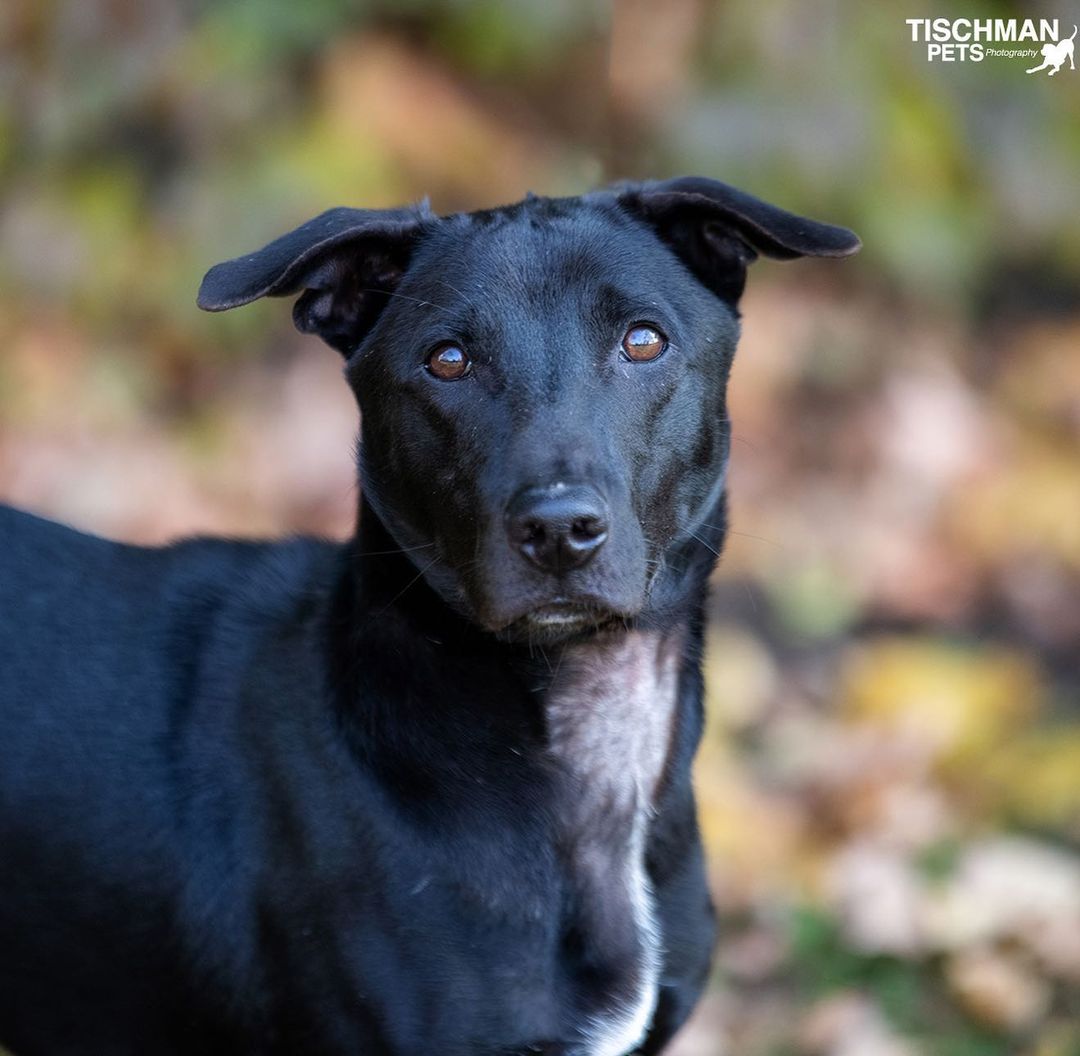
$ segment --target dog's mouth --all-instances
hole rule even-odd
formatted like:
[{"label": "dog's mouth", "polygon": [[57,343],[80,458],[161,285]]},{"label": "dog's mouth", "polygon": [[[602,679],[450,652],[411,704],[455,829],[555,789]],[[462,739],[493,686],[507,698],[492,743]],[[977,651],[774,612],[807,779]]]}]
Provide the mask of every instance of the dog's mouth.
[{"label": "dog's mouth", "polygon": [[501,635],[505,638],[537,642],[550,641],[592,633],[625,623],[626,616],[598,605],[561,600],[557,600],[534,607],[512,621],[502,630]]}]

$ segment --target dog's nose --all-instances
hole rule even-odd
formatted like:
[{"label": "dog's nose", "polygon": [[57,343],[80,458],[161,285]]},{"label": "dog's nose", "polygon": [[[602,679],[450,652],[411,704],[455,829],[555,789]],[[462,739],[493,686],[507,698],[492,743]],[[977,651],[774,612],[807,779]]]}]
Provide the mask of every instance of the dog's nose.
[{"label": "dog's nose", "polygon": [[556,574],[583,566],[593,557],[606,540],[609,526],[607,505],[602,497],[588,485],[557,485],[547,488],[528,488],[518,493],[507,508],[506,527],[511,544],[530,562],[545,571]]}]

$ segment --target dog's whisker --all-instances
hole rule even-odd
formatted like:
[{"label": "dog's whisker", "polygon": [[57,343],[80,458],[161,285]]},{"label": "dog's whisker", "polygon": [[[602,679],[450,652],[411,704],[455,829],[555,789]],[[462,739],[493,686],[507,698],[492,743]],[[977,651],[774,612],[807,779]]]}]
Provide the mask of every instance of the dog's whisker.
[{"label": "dog's whisker", "polygon": [[684,531],[694,539],[717,557],[720,557],[720,551],[715,548],[700,536],[692,530],[685,528]]},{"label": "dog's whisker", "polygon": [[438,556],[429,562],[379,611],[378,615],[380,616],[384,614],[413,586],[421,579],[428,570],[436,564],[439,559]]},{"label": "dog's whisker", "polygon": [[772,539],[754,534],[732,529],[728,529],[729,534],[740,536],[763,542],[780,549],[785,549],[782,543]]},{"label": "dog's whisker", "polygon": [[758,610],[756,600],[749,584],[744,582],[743,586],[751,607],[752,612],[756,615]]},{"label": "dog's whisker", "polygon": [[433,307],[447,312],[453,310],[447,306],[425,299],[414,297],[397,292],[375,287],[361,287],[358,292],[369,293],[377,293],[390,297],[408,300],[420,305]]},{"label": "dog's whisker", "polygon": [[568,643],[563,643],[562,649],[560,652],[559,658],[554,671],[552,674],[552,683],[555,682],[561,669],[568,647]]},{"label": "dog's whisker", "polygon": [[[779,548],[783,548],[782,544],[772,539],[751,533],[746,532],[725,526],[717,525],[705,522],[701,522],[698,527],[761,541]],[[690,534],[694,534],[688,529],[682,529]],[[698,539],[699,542],[703,540]]]},{"label": "dog's whisker", "polygon": [[367,551],[355,555],[360,558],[379,556],[385,556],[416,551],[426,549],[436,545],[433,541],[429,543],[408,547],[377,551]]},{"label": "dog's whisker", "polygon": [[471,308],[474,307],[473,301],[468,297],[459,289],[448,281],[439,277],[436,281],[440,284],[445,286],[458,295],[467,306]]}]

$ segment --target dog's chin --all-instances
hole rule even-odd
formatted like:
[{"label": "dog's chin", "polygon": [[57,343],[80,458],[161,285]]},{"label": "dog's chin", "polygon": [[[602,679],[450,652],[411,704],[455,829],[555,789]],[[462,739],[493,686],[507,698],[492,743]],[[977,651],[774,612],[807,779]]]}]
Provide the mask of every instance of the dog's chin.
[{"label": "dog's chin", "polygon": [[497,635],[504,641],[544,645],[589,636],[602,631],[625,626],[629,615],[599,606],[570,602],[558,601],[536,606],[495,630]]},{"label": "dog's chin", "polygon": [[557,597],[511,611],[501,610],[487,598],[475,599],[448,569],[440,568],[426,571],[424,577],[428,584],[450,608],[470,623],[507,643],[543,645],[589,636],[598,632],[625,627],[638,611],[637,605],[617,608],[601,599],[591,597],[576,599]]}]

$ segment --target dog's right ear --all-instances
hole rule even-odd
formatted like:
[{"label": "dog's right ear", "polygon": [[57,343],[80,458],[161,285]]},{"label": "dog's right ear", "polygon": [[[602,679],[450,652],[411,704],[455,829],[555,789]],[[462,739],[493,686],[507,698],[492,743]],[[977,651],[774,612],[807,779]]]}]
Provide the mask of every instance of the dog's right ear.
[{"label": "dog's right ear", "polygon": [[355,350],[376,319],[406,269],[421,229],[435,219],[425,202],[413,207],[389,210],[331,209],[253,253],[215,265],[204,276],[197,299],[198,307],[208,311],[224,311],[266,296],[285,296],[303,291],[293,307],[293,320],[300,331],[316,334],[347,357]]}]

